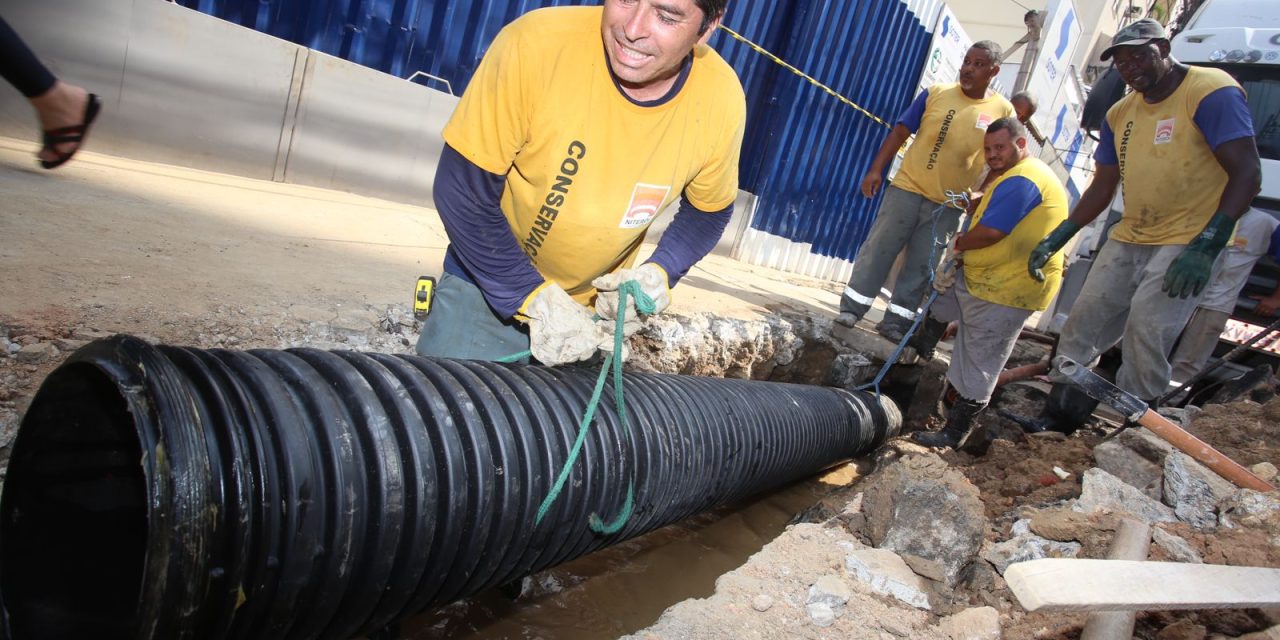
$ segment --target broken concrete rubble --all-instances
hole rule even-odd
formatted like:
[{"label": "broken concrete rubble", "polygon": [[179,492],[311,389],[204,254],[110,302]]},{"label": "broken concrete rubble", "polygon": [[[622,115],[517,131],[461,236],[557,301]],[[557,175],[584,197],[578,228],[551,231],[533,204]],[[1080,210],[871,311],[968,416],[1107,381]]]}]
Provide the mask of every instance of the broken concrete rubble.
[{"label": "broken concrete rubble", "polygon": [[1203,564],[1203,559],[1184,538],[1171,533],[1160,527],[1154,527],[1152,531],[1152,542],[1166,552],[1176,562]]},{"label": "broken concrete rubble", "polygon": [[977,489],[961,474],[932,453],[909,456],[870,477],[863,492],[863,511],[867,519],[868,537],[876,547],[938,563],[942,567],[946,584],[954,585],[961,571],[978,553],[986,527],[983,506]]},{"label": "broken concrete rubble", "polygon": [[1103,470],[1095,468],[1087,470],[1083,475],[1083,486],[1081,495],[1073,507],[1074,510],[1084,513],[1100,510],[1113,513],[1124,512],[1149,523],[1166,522],[1173,522],[1178,519],[1171,508],[1148,497],[1139,490]]},{"label": "broken concrete rubble", "polygon": [[1030,533],[1027,528],[1030,522],[1025,519],[1015,524],[1013,537],[1004,541],[987,547],[982,554],[983,558],[993,565],[1002,576],[1010,564],[1044,558],[1061,558],[1076,557],[1083,545],[1076,542],[1062,542],[1050,540]]},{"label": "broken concrete rubble", "polygon": [[1182,452],[1175,452],[1166,457],[1164,468],[1164,502],[1173,508],[1175,515],[1181,520],[1197,528],[1208,529],[1217,526],[1217,504],[1230,496],[1237,490],[1235,486]]},{"label": "broken concrete rubble", "polygon": [[979,607],[968,609],[942,619],[939,624],[940,629],[953,640],[997,640],[1001,638],[1000,616],[998,611],[991,607]]},{"label": "broken concrete rubble", "polygon": [[919,609],[930,609],[924,581],[913,572],[897,554],[883,549],[861,549],[850,553],[846,558],[845,568],[857,579],[870,587],[874,593],[894,598]]},{"label": "broken concrete rubble", "polygon": [[1100,444],[1094,448],[1093,453],[1098,468],[1108,472],[1123,481],[1141,490],[1147,497],[1157,500],[1162,497],[1164,470],[1160,464],[1153,462],[1127,446],[1115,441],[1108,441]]}]

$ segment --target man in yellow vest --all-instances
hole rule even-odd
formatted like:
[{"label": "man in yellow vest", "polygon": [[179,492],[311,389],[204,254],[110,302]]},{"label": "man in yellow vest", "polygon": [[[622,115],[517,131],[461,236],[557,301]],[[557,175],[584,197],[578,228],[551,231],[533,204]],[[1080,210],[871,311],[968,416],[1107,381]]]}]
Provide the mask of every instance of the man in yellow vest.
[{"label": "man in yellow vest", "polygon": [[[1107,208],[1117,187],[1123,182],[1124,214],[1101,249],[1063,328],[1057,352],[1087,366],[1122,339],[1122,364],[1115,380],[1120,388],[1150,402],[1163,394],[1172,373],[1168,355],[1196,306],[1218,256],[1231,237],[1234,226],[1260,189],[1261,173],[1252,120],[1242,87],[1223,70],[1186,66],[1171,58],[1168,37],[1160,23],[1144,18],[1119,31],[1101,57],[1114,60],[1115,67],[1133,92],[1113,105],[1100,131],[1094,178],[1067,219],[1043,239],[1028,261],[1032,276],[1081,229]],[[1050,374],[1054,382],[1045,413],[1048,428],[1073,433],[1089,416],[1096,403],[1073,388],[1056,371]]]},{"label": "man in yellow vest", "polygon": [[[1063,266],[1062,255],[1054,255],[1044,266],[1045,277],[1038,282],[1025,271],[1027,257],[1043,236],[1067,218],[1068,199],[1060,180],[1044,162],[1029,156],[1026,127],[1015,118],[1005,117],[990,123],[984,138],[984,154],[993,174],[999,174],[975,213],[969,230],[958,235],[934,281],[934,288],[944,291],[931,307],[921,341],[935,341],[948,321],[958,321],[959,327],[946,378],[958,396],[949,408],[945,427],[940,432],[914,432],[911,439],[926,446],[959,447],[971,430],[974,418],[986,407],[1023,325],[1034,312],[1045,309],[1059,288]],[[917,342],[916,347],[930,353],[933,345]],[[960,269],[948,269],[953,254]]]},{"label": "man in yellow vest", "polygon": [[867,312],[879,293],[899,253],[905,251],[905,258],[895,281],[889,307],[877,331],[890,341],[899,341],[915,319],[928,285],[928,278],[938,264],[934,246],[948,243],[959,225],[962,209],[938,206],[947,201],[947,191],[962,193],[972,186],[983,170],[982,151],[984,131],[992,121],[1015,114],[1009,101],[988,87],[999,71],[1000,47],[995,42],[979,41],[966,52],[958,83],[933,85],[919,95],[901,116],[878,150],[860,187],[864,197],[873,198],[880,192],[885,172],[900,147],[914,132],[915,140],[906,152],[902,166],[886,190],[870,232],[856,255],[851,278],[841,297],[835,322],[852,328]]}]

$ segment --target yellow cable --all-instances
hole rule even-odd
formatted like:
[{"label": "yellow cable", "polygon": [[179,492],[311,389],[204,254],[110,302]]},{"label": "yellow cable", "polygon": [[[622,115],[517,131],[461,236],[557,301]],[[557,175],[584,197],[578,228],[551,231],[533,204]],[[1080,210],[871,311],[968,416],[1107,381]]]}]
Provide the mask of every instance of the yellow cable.
[{"label": "yellow cable", "polygon": [[892,129],[892,125],[868,111],[826,85],[820,82],[761,47],[742,36],[721,23],[720,28],[736,39],[778,64],[851,107],[870,118],[884,127]]}]

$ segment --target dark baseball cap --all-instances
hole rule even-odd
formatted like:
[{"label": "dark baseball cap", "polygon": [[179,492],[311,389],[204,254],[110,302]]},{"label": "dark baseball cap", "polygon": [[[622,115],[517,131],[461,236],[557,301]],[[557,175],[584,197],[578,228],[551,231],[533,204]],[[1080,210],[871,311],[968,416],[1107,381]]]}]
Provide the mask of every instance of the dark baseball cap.
[{"label": "dark baseball cap", "polygon": [[1126,46],[1135,46],[1144,45],[1156,40],[1168,40],[1168,35],[1164,27],[1157,21],[1150,19],[1141,19],[1121,29],[1113,38],[1109,47],[1102,52],[1101,59],[1105,61],[1111,58],[1116,49]]}]

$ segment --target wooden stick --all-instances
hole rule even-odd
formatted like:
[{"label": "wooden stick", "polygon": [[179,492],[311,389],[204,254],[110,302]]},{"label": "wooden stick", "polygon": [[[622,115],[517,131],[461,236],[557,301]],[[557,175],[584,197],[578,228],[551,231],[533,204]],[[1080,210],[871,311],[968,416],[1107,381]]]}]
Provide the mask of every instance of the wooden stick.
[{"label": "wooden stick", "polygon": [[1280,569],[1166,562],[1050,558],[1017,563],[1009,566],[1004,575],[1007,584],[1026,611],[1138,611],[1228,608],[1268,608],[1280,606]]},{"label": "wooden stick", "polygon": [[1153,410],[1148,409],[1137,422],[1182,451],[1201,462],[1207,467],[1226,479],[1241,487],[1263,492],[1276,491],[1276,487],[1256,476],[1247,469]]},{"label": "wooden stick", "polygon": [[[1097,611],[1089,614],[1080,640],[1131,640],[1136,620],[1136,613],[1132,611]],[[1108,559],[1117,560],[1147,560],[1151,537],[1151,527],[1147,523],[1129,518],[1123,519],[1109,550]]]}]

